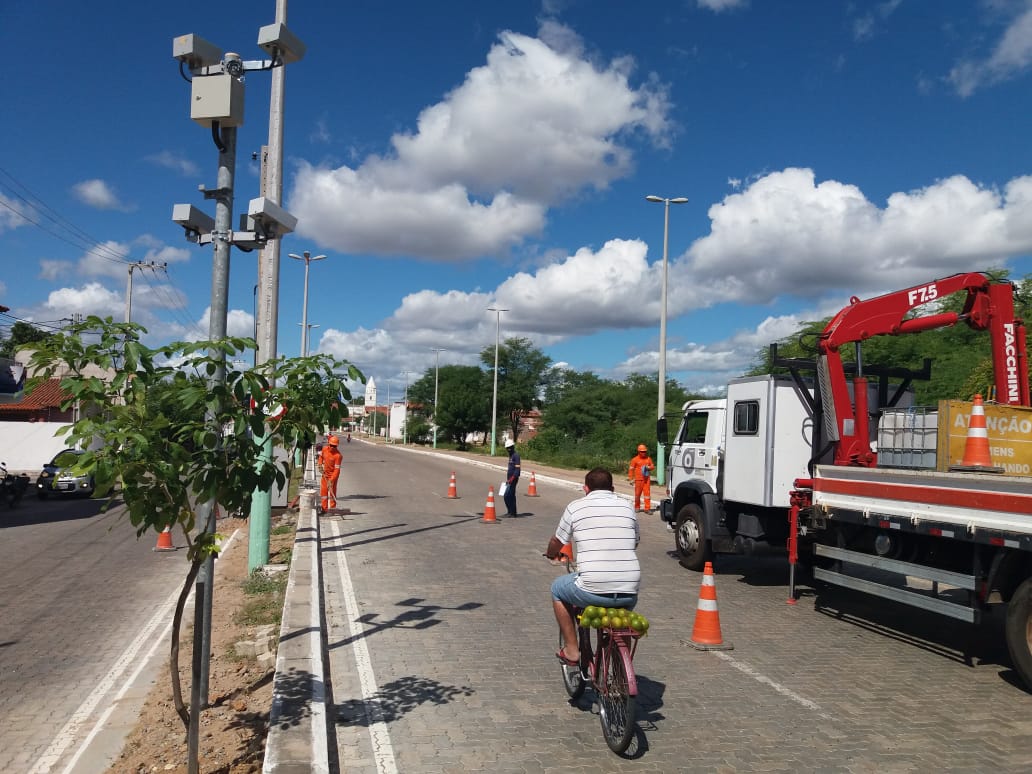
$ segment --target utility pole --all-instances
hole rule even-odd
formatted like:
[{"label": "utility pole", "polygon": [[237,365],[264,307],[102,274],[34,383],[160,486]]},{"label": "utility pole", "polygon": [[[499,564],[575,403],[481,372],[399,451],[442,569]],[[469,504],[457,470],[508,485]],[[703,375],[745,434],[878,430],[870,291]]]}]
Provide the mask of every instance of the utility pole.
[{"label": "utility pole", "polygon": [[[256,70],[282,71],[282,65],[300,60],[306,48],[281,22],[260,28],[257,45],[271,56],[270,60],[243,61],[238,54],[228,53],[193,33],[173,38],[173,57],[179,61],[181,74],[191,85],[191,119],[209,129],[219,153],[216,187],[212,190],[201,188],[205,199],[215,199],[215,219],[189,204],[174,204],[172,220],[184,227],[188,240],[198,244],[214,244],[214,252],[209,327],[210,355],[218,364],[209,380],[212,387],[225,383],[225,357],[214,343],[226,337],[230,259],[230,248],[235,245],[249,249],[261,248],[293,230],[297,220],[273,201],[262,196],[249,202],[245,227],[239,232],[232,229],[237,128],[244,121],[244,73]],[[188,734],[188,773],[199,773],[199,717],[201,709],[207,707],[211,641],[212,590],[214,578],[214,556],[210,554],[201,567],[195,589],[196,596],[192,672],[191,699]],[[206,532],[214,533],[216,528],[214,502],[198,503],[196,515]],[[215,412],[209,412],[209,420],[214,420]],[[185,77],[188,68],[193,78]]]},{"label": "utility pole", "polygon": [[434,399],[433,422],[433,448],[437,449],[437,436],[438,428],[437,423],[438,401],[439,375],[439,358],[440,352],[448,350],[442,348],[431,348],[436,357],[435,368],[435,386]]},{"label": "utility pole", "polygon": [[500,334],[500,313],[509,311],[508,309],[491,307],[487,311],[492,311],[496,313],[496,334],[493,383],[492,417],[491,434],[491,442],[490,455],[495,457],[496,447],[497,405],[499,348]]},{"label": "utility pole", "polygon": [[[261,298],[256,324],[258,332],[255,361],[257,366],[277,357],[278,306],[280,261],[280,240],[276,239],[266,243],[259,256],[259,277],[258,282]],[[279,204],[282,194],[282,162],[285,67],[276,67],[272,73],[270,102],[268,147],[263,154],[262,174],[263,194]],[[253,493],[249,518],[248,571],[252,572],[268,563],[271,519],[271,489],[256,488]],[[272,465],[274,454],[271,441],[266,435],[254,440],[262,446],[258,466]],[[276,23],[286,25],[287,0],[276,0]]]},{"label": "utility pole", "polygon": [[133,275],[134,270],[142,270],[143,268],[162,269],[167,269],[167,263],[163,263],[159,264],[153,261],[148,262],[139,261],[128,264],[128,278],[126,296],[126,312],[125,323],[131,322]]}]

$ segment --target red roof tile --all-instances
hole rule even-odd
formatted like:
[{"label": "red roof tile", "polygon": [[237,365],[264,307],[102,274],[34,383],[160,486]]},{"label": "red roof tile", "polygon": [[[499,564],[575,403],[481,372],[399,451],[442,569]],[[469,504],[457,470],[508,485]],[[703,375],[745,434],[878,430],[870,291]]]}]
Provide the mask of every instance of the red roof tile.
[{"label": "red roof tile", "polygon": [[71,395],[60,388],[60,379],[49,379],[37,385],[30,394],[25,396],[18,403],[0,404],[0,412],[23,411],[36,411],[49,408],[59,408],[63,400]]}]

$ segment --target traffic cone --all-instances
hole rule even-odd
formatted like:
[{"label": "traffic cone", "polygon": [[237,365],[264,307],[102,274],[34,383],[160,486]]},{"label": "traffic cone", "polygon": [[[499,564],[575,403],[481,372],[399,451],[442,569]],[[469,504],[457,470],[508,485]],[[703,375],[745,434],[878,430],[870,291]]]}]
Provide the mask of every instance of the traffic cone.
[{"label": "traffic cone", "polygon": [[686,643],[699,650],[723,650],[732,649],[732,645],[723,641],[720,625],[712,563],[706,561],[691,640]]},{"label": "traffic cone", "polygon": [[497,524],[494,497],[494,492],[493,487],[489,487],[489,491],[482,520],[482,523]]},{"label": "traffic cone", "polygon": [[560,560],[566,559],[565,560],[572,564],[574,561],[571,544],[567,543],[562,545],[559,554]]},{"label": "traffic cone", "polygon": [[950,471],[971,472],[1004,473],[1004,468],[993,465],[989,445],[983,401],[981,394],[975,394],[966,438],[964,455],[960,464],[951,466]]},{"label": "traffic cone", "polygon": [[156,545],[153,551],[160,552],[171,551],[175,550],[172,540],[171,531],[170,527],[167,526],[159,533]]},{"label": "traffic cone", "polygon": [[456,475],[452,471],[447,495],[447,499],[458,499],[457,490],[456,479]]},{"label": "traffic cone", "polygon": [[532,470],[530,481],[526,495],[526,496],[531,497],[537,497],[539,496],[537,491],[535,474]]}]

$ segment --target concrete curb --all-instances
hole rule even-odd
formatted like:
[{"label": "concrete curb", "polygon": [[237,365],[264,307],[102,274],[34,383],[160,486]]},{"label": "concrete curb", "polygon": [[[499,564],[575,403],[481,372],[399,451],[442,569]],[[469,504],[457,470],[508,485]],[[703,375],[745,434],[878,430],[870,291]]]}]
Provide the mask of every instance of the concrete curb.
[{"label": "concrete curb", "polygon": [[262,771],[266,774],[328,774],[329,768],[326,682],[324,677],[321,562],[319,552],[319,521],[315,511],[315,491],[305,490],[300,494],[299,514],[281,625],[274,681],[270,725]]}]

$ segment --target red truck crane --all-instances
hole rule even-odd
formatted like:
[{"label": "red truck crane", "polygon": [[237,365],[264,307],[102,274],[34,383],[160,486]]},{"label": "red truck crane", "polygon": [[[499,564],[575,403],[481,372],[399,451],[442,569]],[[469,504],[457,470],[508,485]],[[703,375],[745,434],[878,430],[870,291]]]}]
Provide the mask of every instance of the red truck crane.
[{"label": "red truck crane", "polygon": [[[993,604],[1006,604],[1006,640],[1016,671],[1032,689],[1032,478],[989,473],[878,468],[878,453],[872,447],[867,385],[863,375],[861,343],[874,336],[908,334],[962,323],[989,333],[994,373],[995,402],[1009,406],[1030,406],[1025,328],[1015,315],[1013,286],[980,273],[966,272],[868,300],[855,299],[829,322],[819,339],[817,371],[826,439],[833,447],[833,463],[811,465],[812,476],[796,480],[791,496],[789,553],[793,568],[798,558],[811,566],[815,582],[837,585],[977,624]],[[907,317],[913,309],[961,291],[968,294],[962,311]],[[844,372],[841,350],[851,343],[856,347],[856,377],[850,382]]]}]

